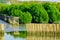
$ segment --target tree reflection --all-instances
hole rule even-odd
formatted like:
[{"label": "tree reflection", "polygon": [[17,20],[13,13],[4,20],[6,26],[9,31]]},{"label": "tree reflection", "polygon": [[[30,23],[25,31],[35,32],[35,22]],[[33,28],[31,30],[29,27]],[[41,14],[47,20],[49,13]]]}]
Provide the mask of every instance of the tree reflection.
[{"label": "tree reflection", "polygon": [[19,37],[26,38],[27,34],[27,32],[25,31],[20,31],[16,32],[8,32],[6,33],[11,35],[15,38]]}]

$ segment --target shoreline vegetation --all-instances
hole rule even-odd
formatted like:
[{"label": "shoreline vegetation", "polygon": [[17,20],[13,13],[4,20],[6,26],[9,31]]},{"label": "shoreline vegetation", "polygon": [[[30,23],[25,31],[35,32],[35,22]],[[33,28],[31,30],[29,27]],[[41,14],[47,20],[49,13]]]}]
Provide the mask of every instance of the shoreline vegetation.
[{"label": "shoreline vegetation", "polygon": [[47,23],[57,23],[55,24],[60,23],[60,3],[58,3],[54,2],[56,3],[52,2],[47,3],[49,2],[28,2],[30,3],[26,2],[20,2],[22,3],[14,4],[10,4],[12,5],[6,4],[0,4],[0,15],[2,15],[6,17],[6,16],[10,16],[11,18],[11,16],[15,17],[19,17],[19,24],[33,23],[41,23],[39,24],[44,23],[42,24]]}]

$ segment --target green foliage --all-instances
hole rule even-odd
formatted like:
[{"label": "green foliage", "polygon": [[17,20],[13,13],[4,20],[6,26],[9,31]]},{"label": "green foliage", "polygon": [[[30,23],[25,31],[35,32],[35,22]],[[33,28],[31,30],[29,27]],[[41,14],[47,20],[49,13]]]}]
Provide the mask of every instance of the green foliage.
[{"label": "green foliage", "polygon": [[21,12],[19,16],[20,18],[19,22],[24,24],[25,23],[31,23],[32,17],[30,13],[28,12]]},{"label": "green foliage", "polygon": [[59,23],[60,21],[60,12],[57,10],[55,6],[50,3],[46,3],[45,2],[44,7],[48,13],[49,17],[49,23]]},{"label": "green foliage", "polygon": [[[19,23],[32,23],[30,22],[35,23],[60,23],[60,11],[59,13],[60,9],[60,4],[58,3],[52,3],[48,2],[50,3],[46,3],[40,2],[42,3],[38,2],[22,2],[18,4],[5,5],[7,4],[0,4],[0,14],[3,14],[5,16],[15,16],[19,17]],[[43,5],[43,6],[42,7],[42,5]]]},{"label": "green foliage", "polygon": [[56,7],[59,11],[60,13],[60,3],[58,3],[55,5]]},{"label": "green foliage", "polygon": [[23,12],[19,10],[12,10],[11,12],[11,16],[18,16],[19,18],[19,23],[24,23],[22,24],[27,23],[31,23],[32,17],[30,13],[28,12]]},{"label": "green foliage", "polygon": [[30,13],[31,13],[33,18],[32,17],[32,22],[35,23],[48,23],[49,18],[47,13],[41,4],[33,4],[32,6],[31,4]]},{"label": "green foliage", "polygon": [[9,5],[4,4],[0,4],[0,16],[1,14],[5,16],[6,16],[7,13],[8,15],[8,7]]}]

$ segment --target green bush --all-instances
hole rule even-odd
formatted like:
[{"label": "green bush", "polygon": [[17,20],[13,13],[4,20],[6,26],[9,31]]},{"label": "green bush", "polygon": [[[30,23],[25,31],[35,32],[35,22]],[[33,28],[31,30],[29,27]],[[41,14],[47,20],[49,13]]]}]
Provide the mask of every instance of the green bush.
[{"label": "green bush", "polygon": [[29,10],[31,5],[29,4],[21,4],[23,5],[19,5],[18,9],[24,12],[30,11]]},{"label": "green bush", "polygon": [[28,12],[23,12],[20,10],[12,10],[11,12],[11,16],[18,16],[19,18],[19,23],[23,23],[21,24],[27,23],[31,23],[32,17],[30,13]]},{"label": "green bush", "polygon": [[19,16],[20,18],[19,22],[24,24],[25,23],[31,23],[32,17],[30,13],[28,12],[21,12]]},{"label": "green bush", "polygon": [[50,3],[46,3],[43,5],[45,9],[48,13],[49,17],[49,23],[60,23],[60,13],[56,8],[55,6]]},{"label": "green bush", "polygon": [[8,13],[7,7],[9,6],[7,5],[1,4],[0,7],[0,14],[4,14]]},{"label": "green bush", "polygon": [[[5,16],[15,16],[19,17],[19,23],[31,23],[29,22],[36,23],[49,23],[47,22],[52,23],[60,23],[60,11],[59,13],[60,9],[60,4],[56,3],[58,4],[54,3],[49,2],[51,3],[44,3],[40,2],[42,3],[37,2],[22,2],[18,4],[5,5],[7,4],[0,4],[0,14],[3,14]],[[44,5],[42,7],[41,3],[42,4]]]},{"label": "green bush", "polygon": [[32,22],[35,23],[48,23],[48,19],[49,20],[48,14],[45,10],[41,4],[32,4],[30,10],[30,12],[32,16]]},{"label": "green bush", "polygon": [[7,15],[11,16],[11,14],[12,16],[11,11],[16,10],[18,9],[17,5],[13,4],[12,4],[7,7],[8,13]]},{"label": "green bush", "polygon": [[55,4],[56,7],[59,11],[60,13],[60,3]]}]

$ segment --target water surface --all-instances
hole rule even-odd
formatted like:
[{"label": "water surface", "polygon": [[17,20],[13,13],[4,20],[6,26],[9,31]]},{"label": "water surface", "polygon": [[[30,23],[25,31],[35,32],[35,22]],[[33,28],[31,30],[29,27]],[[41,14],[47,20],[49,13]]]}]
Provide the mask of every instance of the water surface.
[{"label": "water surface", "polygon": [[[60,34],[54,34],[53,32],[52,34],[47,33],[48,35],[46,36],[47,35],[41,32],[41,33],[36,32],[36,33],[28,33],[26,32],[26,25],[25,24],[24,25],[23,24],[16,27],[14,27],[14,26],[1,20],[0,20],[0,24],[4,24],[4,33],[3,32],[0,32],[0,40],[60,40],[60,36],[56,36],[56,35],[60,35]],[[52,36],[55,35],[55,36]],[[50,36],[49,35],[50,35]]]}]

